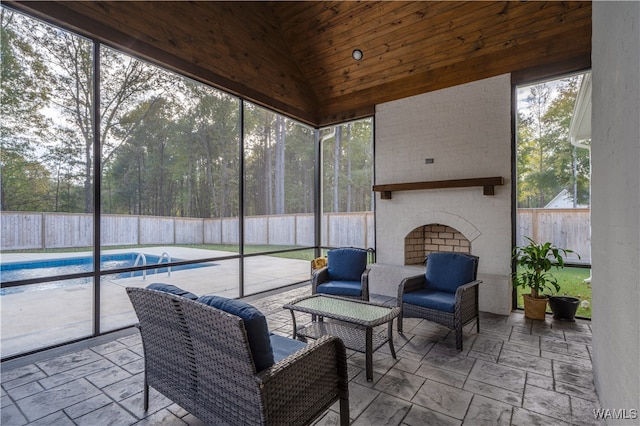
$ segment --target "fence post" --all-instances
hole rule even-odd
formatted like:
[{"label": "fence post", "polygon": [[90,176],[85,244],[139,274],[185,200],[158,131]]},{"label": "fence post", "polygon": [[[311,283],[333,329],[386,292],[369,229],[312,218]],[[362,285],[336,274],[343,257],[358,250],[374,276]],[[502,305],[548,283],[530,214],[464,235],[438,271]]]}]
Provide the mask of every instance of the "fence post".
[{"label": "fence post", "polygon": [[327,246],[331,247],[331,240],[330,221],[329,215],[328,213],[324,215],[325,217],[325,228],[326,242]]},{"label": "fence post", "polygon": [[41,247],[42,249],[46,249],[45,232],[45,227],[46,213],[42,212],[44,213],[41,213],[42,218],[41,219],[41,226],[40,233]]},{"label": "fence post", "polygon": [[368,246],[368,218],[366,212],[362,215],[362,225],[364,229],[363,230],[363,247],[367,248]]}]

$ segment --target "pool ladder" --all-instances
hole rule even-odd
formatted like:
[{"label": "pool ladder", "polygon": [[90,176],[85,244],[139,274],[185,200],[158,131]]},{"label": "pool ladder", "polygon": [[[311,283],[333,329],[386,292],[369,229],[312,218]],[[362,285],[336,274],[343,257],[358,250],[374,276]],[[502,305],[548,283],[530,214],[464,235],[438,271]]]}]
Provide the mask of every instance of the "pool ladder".
[{"label": "pool ladder", "polygon": [[[147,261],[146,257],[144,253],[139,253],[137,256],[133,266],[138,266],[141,260],[143,266],[147,266]],[[158,262],[159,266],[166,257],[167,263],[171,263],[171,256],[167,252],[163,252]],[[146,274],[147,270],[146,269],[142,271],[143,275],[143,280],[146,280]],[[172,276],[171,275],[171,268],[172,267],[168,266],[168,277]],[[130,276],[133,277],[135,272],[132,271]],[[157,274],[157,269],[155,269],[155,273]]]},{"label": "pool ladder", "polygon": [[[165,257],[167,259],[167,263],[171,263],[171,257],[167,252],[163,252],[158,262],[158,264],[159,266],[162,262]],[[168,266],[168,277],[172,276],[171,275],[171,268],[172,267]],[[157,268],[156,270],[155,269],[157,275]]]}]

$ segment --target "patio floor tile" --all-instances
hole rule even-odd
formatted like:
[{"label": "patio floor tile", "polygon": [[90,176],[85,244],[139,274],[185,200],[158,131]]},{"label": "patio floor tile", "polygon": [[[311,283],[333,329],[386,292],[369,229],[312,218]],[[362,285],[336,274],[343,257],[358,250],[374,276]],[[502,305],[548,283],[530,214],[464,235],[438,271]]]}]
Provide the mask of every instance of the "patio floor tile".
[{"label": "patio floor tile", "polygon": [[428,379],[412,400],[412,402],[441,413],[461,420],[464,419],[465,414],[474,395],[473,393],[450,386],[429,380]]},{"label": "patio floor tile", "polygon": [[498,361],[499,364],[517,368],[539,374],[551,376],[552,374],[552,364],[551,360],[546,359],[518,352],[503,350]]},{"label": "patio floor tile", "polygon": [[462,422],[459,420],[442,414],[432,410],[415,405],[414,404],[406,417],[403,423],[409,426],[459,426]]},{"label": "patio floor tile", "polygon": [[[447,426],[452,425],[603,425],[593,417],[593,408],[599,408],[598,397],[594,389],[591,362],[591,329],[588,321],[564,323],[547,318],[545,322],[529,321],[519,311],[507,316],[481,313],[479,335],[473,322],[464,328],[464,351],[456,351],[454,333],[442,326],[412,317],[404,321],[404,334],[398,334],[394,323],[394,344],[398,359],[392,359],[387,344],[373,354],[374,381],[366,381],[363,354],[348,350],[350,417],[353,425]],[[3,362],[1,374],[2,425],[30,426],[45,425],[176,425],[205,426],[201,421],[154,389],[150,388],[150,408],[143,412],[143,388],[144,364],[142,344],[138,329],[132,328],[109,335]],[[291,316],[281,305],[311,292],[308,285],[270,295],[245,299],[265,313],[271,332],[289,337],[292,331]],[[338,406],[336,402],[314,425],[339,425]],[[372,294],[372,301],[394,305],[395,299]],[[300,315],[295,317],[300,325],[311,318]]]},{"label": "patio floor tile", "polygon": [[514,408],[511,424],[511,426],[569,426],[570,422],[563,421],[546,416],[521,408]]},{"label": "patio floor tile", "polygon": [[475,395],[467,413],[463,425],[479,425],[488,424],[499,426],[509,426],[511,421],[513,407],[511,405],[478,395]]},{"label": "patio floor tile", "polygon": [[469,379],[466,382],[463,389],[469,391],[479,396],[480,395],[495,400],[504,402],[514,406],[522,406],[522,393],[508,390],[500,387],[477,381]]},{"label": "patio floor tile", "polygon": [[380,394],[356,420],[351,424],[360,426],[383,425],[390,425],[388,426],[400,425],[406,415],[411,407],[411,402],[385,394]]},{"label": "patio floor tile", "polygon": [[563,421],[567,420],[571,421],[570,399],[568,395],[563,394],[527,385],[525,389],[523,407],[531,411]]},{"label": "patio floor tile", "polygon": [[422,364],[416,373],[416,375],[427,378],[431,380],[452,386],[462,388],[467,378],[466,374],[461,374],[454,372],[442,369],[426,364]]},{"label": "patio floor tile", "polygon": [[396,396],[405,400],[408,401],[412,399],[425,381],[425,379],[403,371],[395,369],[391,369],[388,373],[381,378],[375,385],[374,388],[390,395]]},{"label": "patio floor tile", "polygon": [[25,415],[29,421],[36,420],[61,410],[82,401],[99,394],[99,390],[85,379],[82,378],[54,388],[45,390],[38,393],[16,401],[16,404]]}]

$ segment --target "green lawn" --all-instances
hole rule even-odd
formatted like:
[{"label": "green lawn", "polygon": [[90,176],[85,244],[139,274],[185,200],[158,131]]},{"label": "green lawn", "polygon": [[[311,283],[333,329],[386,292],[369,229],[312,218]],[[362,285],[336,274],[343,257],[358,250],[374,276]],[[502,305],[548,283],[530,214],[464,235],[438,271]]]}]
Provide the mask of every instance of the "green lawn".
[{"label": "green lawn", "polygon": [[[576,316],[580,317],[591,318],[592,291],[591,290],[591,283],[585,283],[584,280],[590,276],[590,269],[570,267],[566,267],[563,269],[550,271],[557,279],[560,286],[560,291],[556,295],[563,295],[575,297],[590,302],[587,308],[580,306],[577,311]],[[529,293],[528,289],[518,288],[518,307],[521,308],[523,307],[522,293]],[[551,312],[548,306],[546,311]]]}]

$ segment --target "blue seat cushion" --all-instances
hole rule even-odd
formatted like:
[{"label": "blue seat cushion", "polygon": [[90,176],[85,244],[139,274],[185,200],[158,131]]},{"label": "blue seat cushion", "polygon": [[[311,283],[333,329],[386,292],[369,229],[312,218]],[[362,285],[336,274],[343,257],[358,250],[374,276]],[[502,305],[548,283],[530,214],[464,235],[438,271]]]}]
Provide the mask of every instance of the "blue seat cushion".
[{"label": "blue seat cushion", "polygon": [[455,298],[455,293],[423,289],[404,294],[402,299],[404,304],[410,304],[445,312],[454,312]]},{"label": "blue seat cushion", "polygon": [[462,253],[437,252],[428,255],[425,275],[426,281],[426,288],[446,292],[455,293],[458,287],[476,279],[476,258]]},{"label": "blue seat cushion", "polygon": [[316,291],[320,293],[340,296],[355,297],[360,297],[362,294],[362,286],[360,281],[329,281],[318,285]]},{"label": "blue seat cushion", "polygon": [[257,308],[245,302],[212,295],[202,296],[197,299],[200,302],[224,311],[230,314],[238,316],[243,320],[245,329],[247,334],[248,341],[255,367],[258,372],[273,365],[274,359],[266,318]]},{"label": "blue seat cushion", "polygon": [[271,334],[270,337],[271,345],[273,352],[274,362],[276,363],[303,348],[307,345],[305,344],[307,343],[296,340],[275,334]]},{"label": "blue seat cushion", "polygon": [[152,283],[145,288],[165,292],[184,297],[188,299],[195,300],[199,297],[192,293],[170,284],[160,283]]},{"label": "blue seat cushion", "polygon": [[365,271],[367,263],[367,253],[364,249],[348,248],[337,248],[329,251],[327,255],[328,263],[328,273],[331,281],[360,281],[362,273]]}]

